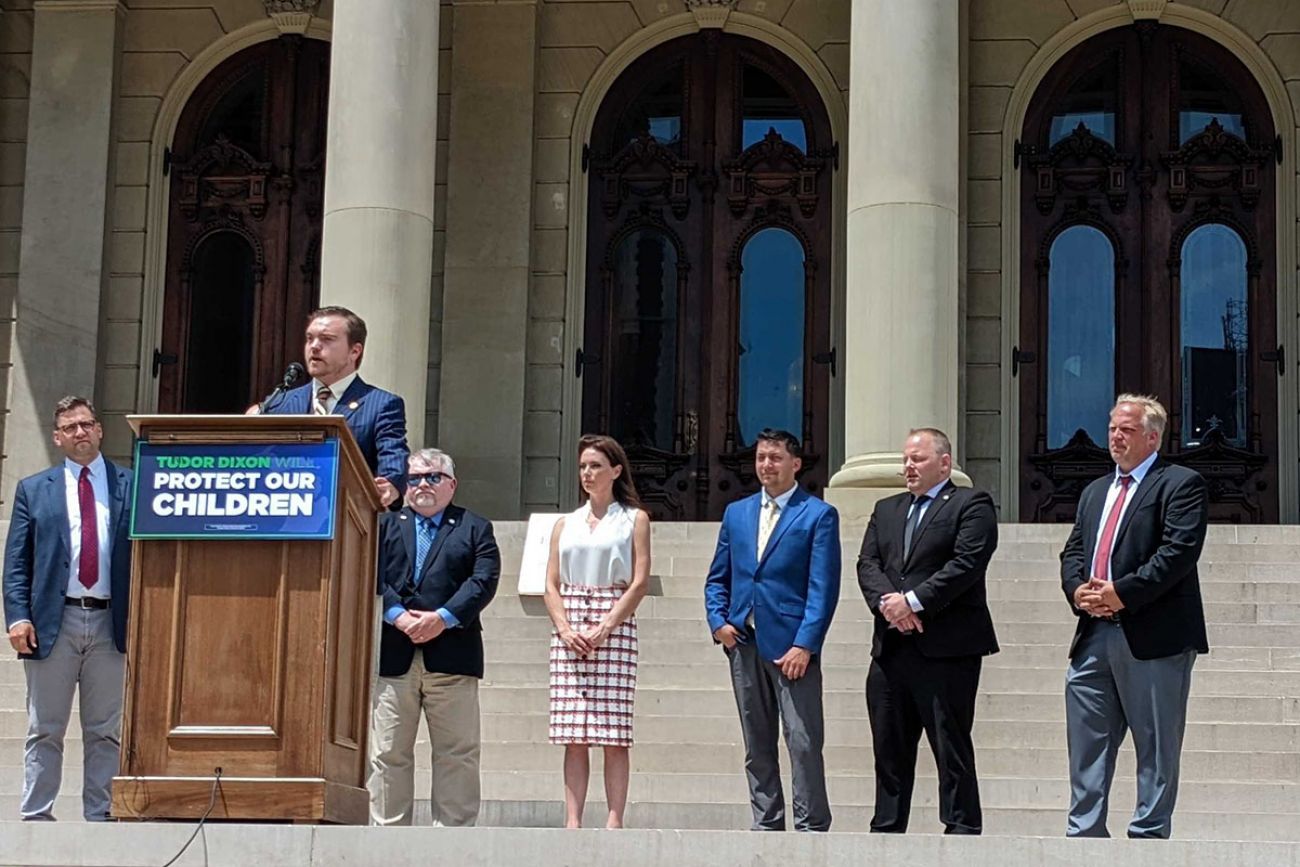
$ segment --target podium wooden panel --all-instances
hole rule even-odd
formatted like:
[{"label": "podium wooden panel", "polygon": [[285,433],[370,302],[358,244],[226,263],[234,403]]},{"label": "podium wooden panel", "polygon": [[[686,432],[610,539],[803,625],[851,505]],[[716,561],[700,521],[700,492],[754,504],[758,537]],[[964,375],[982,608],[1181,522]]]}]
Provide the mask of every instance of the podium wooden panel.
[{"label": "podium wooden panel", "polygon": [[341,416],[139,416],[128,419],[140,438],[156,443],[231,445],[339,441],[339,468],[333,541],[232,540],[135,540],[134,545],[120,775],[113,780],[112,815],[120,819],[194,819],[207,810],[221,768],[211,818],[364,824],[368,821],[367,744],[376,610],[375,561],[378,500],[369,468]]}]

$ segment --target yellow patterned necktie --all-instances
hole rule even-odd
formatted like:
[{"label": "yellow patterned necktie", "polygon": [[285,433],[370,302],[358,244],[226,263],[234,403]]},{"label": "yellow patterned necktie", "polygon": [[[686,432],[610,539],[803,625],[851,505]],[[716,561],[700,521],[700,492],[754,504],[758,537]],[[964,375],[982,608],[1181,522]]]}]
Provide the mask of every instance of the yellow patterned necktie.
[{"label": "yellow patterned necktie", "polygon": [[327,386],[322,386],[317,393],[317,401],[314,410],[314,414],[325,415],[329,414],[328,406],[328,402],[333,396],[332,390]]}]

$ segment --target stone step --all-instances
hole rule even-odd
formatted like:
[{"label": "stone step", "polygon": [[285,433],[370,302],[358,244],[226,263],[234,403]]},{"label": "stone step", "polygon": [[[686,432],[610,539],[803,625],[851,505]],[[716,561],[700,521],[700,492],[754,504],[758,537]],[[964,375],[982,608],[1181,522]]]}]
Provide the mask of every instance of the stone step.
[{"label": "stone step", "polygon": [[[1216,646],[1207,654],[1198,656],[1194,670],[1245,671],[1300,671],[1300,649],[1247,648]],[[1066,644],[1009,644],[1003,639],[1000,652],[984,658],[984,669],[1027,667],[1059,668],[1063,674],[1067,663]],[[668,641],[639,637],[639,657],[642,664],[682,658],[697,661],[714,659],[718,647],[706,636],[699,636],[693,640]],[[489,674],[496,665],[512,663],[531,663],[547,658],[548,648],[534,640],[498,638],[485,643],[485,652]],[[834,635],[827,642],[827,655],[840,660],[861,659],[864,667],[870,650],[863,640],[841,641]],[[0,683],[4,683],[4,675],[0,670]]]},{"label": "stone step", "polygon": [[[1252,580],[1243,576],[1201,581],[1202,597],[1207,602],[1300,603],[1300,581]],[[1065,606],[1066,602],[1058,579],[1053,573],[1046,576],[990,574],[986,583],[990,604],[994,606],[1003,601],[1023,601],[1052,602]],[[657,574],[651,576],[648,595],[669,598],[686,598],[699,600],[702,606],[704,582],[702,577],[691,575]],[[841,582],[840,605],[865,603],[856,579],[845,576]],[[498,593],[498,601],[517,599],[516,584],[503,578]]]},{"label": "stone step", "polygon": [[[1300,697],[1300,671],[1252,672],[1194,670],[1192,692],[1198,696]],[[715,651],[717,658],[709,663],[683,661],[697,657],[682,653],[682,661],[659,659],[650,663],[643,657],[638,666],[638,686],[654,688],[716,688],[731,693],[729,673],[720,651]],[[981,673],[980,690],[985,693],[1028,692],[1058,694],[1064,689],[1065,665],[1049,667],[1011,668],[987,668]],[[483,688],[501,686],[526,686],[548,682],[549,668],[546,662],[494,664],[486,673]],[[822,665],[823,682],[826,689],[847,689],[864,687],[867,670],[866,660],[856,665]]]},{"label": "stone step", "polygon": [[[1207,622],[1223,625],[1238,624],[1300,624],[1300,603],[1258,603],[1246,601],[1223,602],[1207,601],[1204,605]],[[1076,618],[1062,598],[1048,601],[1012,599],[995,602],[991,607],[995,625],[1025,623],[1049,623],[1073,626]],[[637,619],[642,622],[653,619],[698,619],[703,622],[705,608],[702,596],[676,597],[646,596],[638,606]],[[549,619],[542,600],[536,597],[515,597],[496,598],[483,615],[484,623],[539,618]],[[837,606],[833,621],[835,625],[872,623],[875,617],[860,598]]]},{"label": "stone step", "polygon": [[[1189,701],[1189,720],[1204,722],[1300,723],[1300,697],[1243,697],[1204,696],[1193,693]],[[735,712],[734,698],[729,690],[720,689],[642,688],[637,691],[636,701],[639,711],[650,714],[725,715]],[[1010,723],[1026,720],[1064,722],[1064,702],[1061,693],[981,693],[977,699],[977,718],[1004,720]],[[497,686],[480,692],[480,709],[489,713],[544,712],[548,709],[548,688],[544,685],[523,687]],[[827,689],[824,693],[824,708],[828,716],[848,717],[865,714],[863,689]]]},{"label": "stone step", "polygon": [[[1300,751],[1300,725],[1265,723],[1215,723],[1189,722],[1185,736],[1184,751],[1219,750],[1246,750],[1279,752]],[[672,743],[735,744],[742,740],[736,714],[718,716],[638,714],[634,723],[636,741]],[[1006,721],[977,719],[973,734],[977,749],[1020,747],[1061,747],[1066,739],[1064,725],[1054,721],[1031,721],[1012,723]],[[548,718],[546,713],[489,714],[482,716],[482,736],[485,741],[545,741]],[[827,745],[870,748],[871,738],[864,710],[859,716],[827,718],[825,736]],[[427,744],[427,736],[422,732],[419,742]]]},{"label": "stone step", "polygon": [[[1210,646],[1225,645],[1240,647],[1275,648],[1300,648],[1300,630],[1293,625],[1279,624],[1232,624],[1210,623],[1207,629]],[[1074,630],[1073,621],[1038,623],[997,622],[999,642],[1005,644],[1057,644],[1063,648],[1067,646]],[[551,623],[544,615],[528,616],[497,616],[494,610],[490,609],[484,619],[485,641],[507,638],[538,640],[546,639],[551,633]],[[701,611],[692,619],[675,619],[648,617],[639,621],[639,638],[655,640],[674,640],[707,638],[707,627]],[[853,632],[859,645],[869,637],[866,622],[856,623],[837,618],[828,635],[841,641]]]},{"label": "stone step", "polygon": [[[1278,782],[1183,781],[1179,788],[1178,813],[1192,811],[1300,813],[1300,786]],[[629,798],[637,801],[699,805],[711,803],[747,804],[748,796],[743,768],[738,764],[732,773],[706,774],[699,773],[632,775]],[[1004,777],[981,773],[979,780],[982,804],[1004,807],[1052,808],[1064,812],[1069,802],[1069,780],[1064,768],[1058,776]],[[482,790],[484,800],[562,800],[561,756],[557,748],[551,769],[535,771],[483,771]],[[828,795],[832,805],[867,806],[874,804],[874,777],[868,773],[843,774],[829,768],[827,775]],[[1111,799],[1113,816],[1125,816],[1136,798],[1136,783],[1127,762],[1114,781]],[[936,807],[938,802],[937,778],[932,769],[919,763],[913,801],[917,807]],[[599,767],[593,767],[588,796],[599,797],[604,785]],[[417,774],[416,795],[426,792],[429,779],[426,771]],[[789,785],[788,765],[782,778]]]},{"label": "stone step", "polygon": [[[1288,841],[1300,840],[1300,814],[1198,812],[1180,809],[1175,813],[1174,832],[1180,839],[1195,840],[1245,839],[1249,840]],[[752,814],[748,804],[688,804],[631,801],[625,813],[626,828],[663,828],[724,831],[748,828]],[[984,834],[991,836],[1051,836],[1064,834],[1065,818],[1064,809],[1006,808],[984,805]],[[560,801],[488,801],[480,812],[480,827],[555,828],[563,826],[564,808]],[[867,832],[872,812],[871,806],[848,806],[832,803],[832,830],[839,832]],[[916,806],[912,811],[909,829],[914,834],[934,834],[942,831],[937,808]],[[584,815],[585,828],[600,828],[607,812],[603,800],[588,800]],[[427,801],[416,806],[415,821],[423,825],[430,822]],[[1114,812],[1112,832],[1123,833],[1125,811]]]},{"label": "stone step", "polygon": [[[913,815],[914,832],[906,835],[826,834],[754,834],[744,830],[687,830],[563,831],[553,828],[362,828],[210,823],[179,863],[212,867],[246,867],[253,864],[335,867],[379,863],[389,867],[422,867],[431,861],[470,865],[527,864],[531,867],[567,867],[574,864],[615,864],[625,867],[670,864],[752,865],[757,864],[856,864],[870,862],[960,867],[1089,863],[1193,867],[1294,867],[1300,863],[1300,844],[1263,839],[1269,828],[1243,822],[1238,826],[1260,838],[1243,841],[1228,828],[1218,840],[1195,840],[1195,829],[1215,830],[1231,824],[1181,810],[1175,820],[1175,840],[1159,843],[1121,839],[1082,842],[1062,837],[1062,817],[1016,810],[986,814],[987,837],[954,841],[939,834],[934,812],[920,808]],[[10,824],[0,836],[0,864],[41,864],[50,867],[93,867],[158,863],[180,850],[193,833],[193,823],[121,823],[105,825]],[[490,807],[484,818],[515,819],[543,807],[516,803]],[[849,830],[859,819],[851,810],[836,819],[835,830]],[[730,828],[748,827],[743,815],[738,826],[730,813],[716,817]],[[1042,837],[1024,836],[1041,828]]]}]

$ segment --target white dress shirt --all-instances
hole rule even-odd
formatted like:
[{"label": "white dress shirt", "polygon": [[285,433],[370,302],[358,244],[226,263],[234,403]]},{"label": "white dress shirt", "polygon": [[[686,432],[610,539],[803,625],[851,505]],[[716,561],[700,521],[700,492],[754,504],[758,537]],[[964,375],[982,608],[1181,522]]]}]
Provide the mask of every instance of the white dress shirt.
[{"label": "white dress shirt", "polygon": [[72,597],[86,596],[104,599],[111,599],[111,565],[110,506],[106,462],[100,454],[89,466],[91,485],[95,501],[96,527],[99,555],[99,564],[97,582],[90,588],[84,587],[79,580],[82,529],[79,492],[79,482],[82,466],[70,459],[65,459],[65,492],[69,523],[70,542],[69,546],[70,558],[66,595]]},{"label": "white dress shirt", "polygon": [[313,377],[312,382],[312,393],[311,404],[312,412],[316,413],[320,403],[317,396],[322,387],[329,387],[333,397],[323,406],[324,414],[331,414],[344,394],[358,375],[356,371],[328,386],[326,386],[321,382]]},{"label": "white dress shirt", "polygon": [[[949,483],[950,479],[945,479],[927,491],[923,496],[929,498],[918,505],[915,498],[908,509],[907,518],[911,517],[913,510],[919,509],[914,532],[918,531],[926,514],[938,495]],[[912,611],[918,613],[924,610],[914,591],[906,591],[905,597]]]},{"label": "white dress shirt", "polygon": [[[1111,484],[1108,489],[1099,520],[1096,540],[1092,554],[1090,576],[1095,572],[1095,564],[1097,552],[1108,516],[1122,488],[1119,479],[1123,474],[1117,465]],[[1143,480],[1158,457],[1158,452],[1154,452],[1128,474],[1132,478],[1116,525],[1117,529],[1134,498]],[[1107,572],[1109,580],[1114,580],[1108,567]],[[1112,554],[1114,540],[1112,538]]]},{"label": "white dress shirt", "polygon": [[[777,511],[777,522],[779,523],[781,513],[787,506],[797,488],[797,482],[786,491],[774,497],[770,496],[765,488],[761,489],[761,500],[758,526],[756,528],[756,545],[760,538],[763,519],[764,510],[770,508],[769,503],[775,503]],[[745,622],[751,631],[755,630],[754,612],[753,605]],[[757,559],[761,561],[764,551],[756,548]],[[770,536],[767,543],[771,543]]]}]

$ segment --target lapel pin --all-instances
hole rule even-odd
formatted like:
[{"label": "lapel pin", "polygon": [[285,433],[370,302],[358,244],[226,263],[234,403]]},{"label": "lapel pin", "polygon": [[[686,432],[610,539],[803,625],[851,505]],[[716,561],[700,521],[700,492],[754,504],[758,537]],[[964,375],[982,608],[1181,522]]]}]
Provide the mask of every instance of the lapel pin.
[{"label": "lapel pin", "polygon": [[357,401],[353,401],[348,404],[348,408],[351,410],[356,410],[359,405]]},{"label": "lapel pin", "polygon": [[399,514],[399,519],[404,521],[408,520],[408,516],[404,514]]},{"label": "lapel pin", "polygon": [[945,494],[942,498],[945,501],[949,500],[951,495],[949,494]]}]

